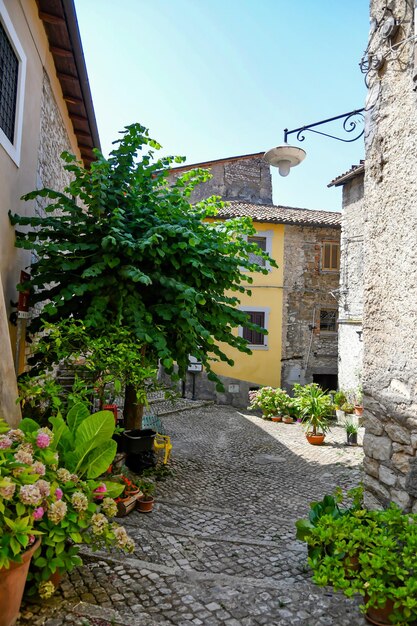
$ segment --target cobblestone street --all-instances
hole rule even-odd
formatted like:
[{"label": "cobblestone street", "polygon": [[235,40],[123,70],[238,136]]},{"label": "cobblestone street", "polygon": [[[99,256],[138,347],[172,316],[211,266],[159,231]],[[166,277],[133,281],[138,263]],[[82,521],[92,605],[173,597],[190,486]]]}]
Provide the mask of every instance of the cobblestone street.
[{"label": "cobblestone street", "polygon": [[294,522],[309,511],[309,502],[331,492],[338,485],[345,489],[358,485],[361,477],[362,447],[345,447],[345,430],[336,425],[327,436],[325,446],[309,446],[299,424],[288,425],[272,423],[228,407],[207,406],[169,414],[162,419],[174,445],[171,465],[173,475],[157,483],[156,504],[152,515],[142,515],[136,511],[122,521],[136,542],[135,553],[126,557],[113,554],[84,554],[85,565],[63,579],[59,593],[44,604],[24,604],[19,626],[78,624],[86,626],[148,626],[157,625],[196,626],[252,626],[269,625],[314,626],[358,626],[366,624],[358,610],[358,602],[312,584],[306,564],[306,547],[295,540]]}]

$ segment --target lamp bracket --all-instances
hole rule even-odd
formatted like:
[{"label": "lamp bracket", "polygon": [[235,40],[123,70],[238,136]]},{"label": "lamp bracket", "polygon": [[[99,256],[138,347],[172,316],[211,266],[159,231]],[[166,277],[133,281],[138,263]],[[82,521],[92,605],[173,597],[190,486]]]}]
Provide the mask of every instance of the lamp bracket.
[{"label": "lamp bracket", "polygon": [[[347,143],[354,142],[364,135],[364,129],[362,129],[360,133],[352,138],[346,138],[340,137],[326,133],[317,130],[313,130],[315,127],[341,119],[343,119],[342,127],[344,132],[349,133],[354,133],[359,122],[364,120],[363,111],[366,109],[362,108],[363,109],[354,110],[344,114],[297,128],[292,130],[284,129],[284,143],[287,143],[287,137],[292,134],[297,133],[296,139],[301,142],[305,140],[304,133],[307,131],[315,133]],[[353,119],[358,116],[359,116],[359,119]]]}]

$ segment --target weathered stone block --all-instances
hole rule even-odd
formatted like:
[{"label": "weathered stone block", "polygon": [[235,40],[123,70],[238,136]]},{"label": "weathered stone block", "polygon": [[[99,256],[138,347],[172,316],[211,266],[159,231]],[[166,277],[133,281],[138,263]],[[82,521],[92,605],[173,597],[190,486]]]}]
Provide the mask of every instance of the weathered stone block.
[{"label": "weathered stone block", "polygon": [[411,440],[409,431],[395,422],[391,421],[384,424],[385,430],[391,439],[396,442],[404,444],[409,444]]},{"label": "weathered stone block", "polygon": [[374,459],[368,458],[370,457],[365,457],[364,460],[363,465],[365,473],[366,473],[376,478],[380,477],[379,476],[379,469],[380,465],[378,461]]},{"label": "weathered stone block", "polygon": [[388,437],[382,436],[375,436],[366,432],[363,441],[363,447],[365,455],[378,460],[389,460],[391,456],[392,445],[391,441]]},{"label": "weathered stone block", "polygon": [[367,491],[365,491],[364,496],[364,507],[370,510],[374,510],[381,509],[383,506],[383,502],[379,501],[373,494]]},{"label": "weathered stone block", "polygon": [[409,471],[409,462],[412,457],[404,452],[398,452],[393,454],[391,459],[393,466],[401,472],[405,474]]},{"label": "weathered stone block", "polygon": [[400,490],[392,490],[391,493],[391,501],[398,505],[401,508],[405,510],[409,509],[411,504],[411,500],[410,496],[407,492]]},{"label": "weathered stone block", "polygon": [[406,489],[409,494],[417,498],[417,459],[415,458],[409,462],[409,467],[410,471],[406,479]]},{"label": "weathered stone block", "polygon": [[365,418],[364,423],[366,430],[366,432],[377,436],[381,436],[384,432],[384,428],[380,420],[370,414],[366,414]]},{"label": "weathered stone block", "polygon": [[394,486],[396,484],[397,480],[397,476],[395,472],[387,467],[383,465],[380,465],[379,470],[379,477],[380,481],[386,485],[390,486]]},{"label": "weathered stone block", "polygon": [[414,450],[414,448],[410,445],[406,445],[395,442],[394,442],[392,446],[393,453],[394,452],[403,452],[410,455],[411,456],[413,456]]},{"label": "weathered stone block", "polygon": [[417,500],[416,500],[413,505],[412,508],[412,512],[413,514],[417,514]]},{"label": "weathered stone block", "polygon": [[390,494],[389,490],[382,485],[378,480],[368,475],[364,479],[364,484],[365,490],[371,492],[380,500],[386,503],[390,501]]}]

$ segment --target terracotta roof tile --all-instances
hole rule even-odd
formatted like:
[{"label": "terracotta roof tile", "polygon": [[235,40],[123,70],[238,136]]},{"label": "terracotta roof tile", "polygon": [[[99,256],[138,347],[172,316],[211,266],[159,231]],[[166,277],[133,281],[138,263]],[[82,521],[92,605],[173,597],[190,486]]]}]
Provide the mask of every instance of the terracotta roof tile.
[{"label": "terracotta roof tile", "polygon": [[257,204],[239,201],[229,201],[225,207],[219,211],[218,217],[226,219],[228,218],[250,216],[254,221],[261,222],[294,225],[341,227],[341,213],[337,212],[304,209],[273,205],[271,204]]}]

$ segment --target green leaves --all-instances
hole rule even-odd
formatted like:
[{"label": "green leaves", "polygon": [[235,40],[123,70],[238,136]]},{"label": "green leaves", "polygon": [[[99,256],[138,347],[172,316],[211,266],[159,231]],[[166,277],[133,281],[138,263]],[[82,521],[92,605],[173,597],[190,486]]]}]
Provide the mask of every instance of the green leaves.
[{"label": "green leaves", "polygon": [[[101,411],[91,415],[82,421],[76,432],[75,439],[75,457],[77,461],[75,472],[81,475],[88,473],[90,477],[94,477],[104,472],[111,463],[116,453],[116,444],[111,439],[115,428],[114,415],[109,411]],[[106,456],[108,462],[105,468],[96,474],[97,467],[101,468],[103,463],[103,455],[95,453],[94,455],[90,453],[103,444],[108,446],[112,453]]]},{"label": "green leaves", "polygon": [[[190,354],[196,355],[210,373],[212,354],[216,359],[230,361],[220,345],[224,344],[248,353],[247,342],[231,331],[248,323],[247,316],[236,309],[240,300],[229,295],[249,294],[250,272],[266,273],[266,269],[250,262],[250,253],[265,254],[244,238],[255,233],[250,218],[205,222],[206,217],[213,218],[224,203],[216,196],[191,206],[189,199],[193,189],[211,176],[201,167],[184,173],[175,180],[168,176],[173,163],[183,162],[183,157],[156,157],[154,152],[160,148],[141,124],[133,124],[125,128],[108,158],[97,152],[97,159],[87,171],[70,153],[63,153],[62,157],[72,180],[63,193],[48,189],[37,190],[24,197],[29,201],[41,197],[49,202],[43,216],[10,215],[11,222],[21,228],[16,233],[16,247],[34,250],[36,257],[29,282],[34,304],[48,302],[41,313],[45,321],[53,323],[62,320],[82,320],[95,338],[109,334],[109,320],[117,320],[117,326],[127,330],[141,346],[146,343],[155,363],[159,359],[165,362],[170,372],[175,361],[180,376],[186,371]],[[28,329],[34,334],[42,327],[41,317],[34,317]],[[270,266],[276,263],[268,258]]]}]

